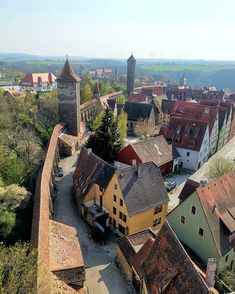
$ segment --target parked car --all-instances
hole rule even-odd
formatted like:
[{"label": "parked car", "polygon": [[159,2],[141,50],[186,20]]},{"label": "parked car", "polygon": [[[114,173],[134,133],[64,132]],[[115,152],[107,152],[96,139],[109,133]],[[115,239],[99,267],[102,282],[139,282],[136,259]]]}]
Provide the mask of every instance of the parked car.
[{"label": "parked car", "polygon": [[63,177],[64,175],[64,171],[62,167],[59,167],[57,170],[57,176],[59,177]]},{"label": "parked car", "polygon": [[177,185],[176,182],[172,181],[170,183],[169,181],[166,185],[167,192],[169,192],[176,188]]}]

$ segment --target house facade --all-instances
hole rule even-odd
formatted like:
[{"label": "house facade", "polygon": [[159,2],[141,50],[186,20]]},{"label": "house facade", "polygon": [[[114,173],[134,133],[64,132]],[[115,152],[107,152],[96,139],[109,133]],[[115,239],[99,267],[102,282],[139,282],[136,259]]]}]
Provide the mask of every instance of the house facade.
[{"label": "house facade", "polygon": [[206,162],[209,156],[209,127],[207,122],[200,121],[196,121],[179,117],[172,117],[169,127],[162,127],[160,133],[164,136],[168,143],[173,145],[177,150],[180,155],[180,166],[186,168],[193,170],[196,170]]},{"label": "house facade", "polygon": [[235,177],[235,173],[230,173],[216,180],[215,180],[204,186],[196,188],[194,192],[183,200],[180,204],[167,215],[167,219],[181,242],[188,246],[191,250],[195,252],[200,259],[206,264],[208,259],[213,257],[219,260],[223,260],[231,269],[235,269],[235,255],[233,235],[235,230],[234,213],[235,201],[234,203],[235,192],[234,183]]},{"label": "house facade", "polygon": [[136,232],[150,227],[154,230],[159,230],[164,223],[168,205],[169,198],[167,194],[159,168],[153,163],[146,163],[121,169],[117,169],[103,161],[87,149],[82,148],[78,161],[74,177],[75,194],[80,213],[92,227],[99,229],[104,232],[109,227],[119,235],[123,235]]}]

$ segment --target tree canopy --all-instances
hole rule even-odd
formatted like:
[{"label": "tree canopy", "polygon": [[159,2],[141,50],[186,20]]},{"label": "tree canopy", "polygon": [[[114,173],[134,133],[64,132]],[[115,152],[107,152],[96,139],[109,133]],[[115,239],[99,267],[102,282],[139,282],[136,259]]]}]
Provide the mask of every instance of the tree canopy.
[{"label": "tree canopy", "polygon": [[226,174],[227,173],[231,171],[235,171],[235,162],[223,158],[219,158],[215,160],[214,160],[209,164],[208,169],[207,176],[208,174],[209,179],[215,179]]},{"label": "tree canopy", "polygon": [[112,162],[115,158],[120,150],[122,146],[122,144],[119,130],[116,122],[114,116],[113,111],[107,108],[105,111],[104,115],[102,118],[100,126],[99,126],[95,132],[95,133],[90,136],[86,145],[87,148],[91,148],[93,152],[94,153],[98,156],[104,160],[108,162]]},{"label": "tree canopy", "polygon": [[118,117],[118,127],[120,134],[122,145],[123,146],[124,146],[126,137],[127,137],[127,114],[123,111],[125,110],[121,110],[121,112],[119,116]]}]

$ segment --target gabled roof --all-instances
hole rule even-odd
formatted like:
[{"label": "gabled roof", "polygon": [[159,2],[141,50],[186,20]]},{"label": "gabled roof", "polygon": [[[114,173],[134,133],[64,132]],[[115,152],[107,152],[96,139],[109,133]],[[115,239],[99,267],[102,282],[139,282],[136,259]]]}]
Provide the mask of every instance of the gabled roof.
[{"label": "gabled roof", "polygon": [[169,127],[165,127],[160,130],[160,134],[163,134],[168,143],[172,143],[173,146],[180,148],[188,149],[191,150],[200,151],[203,140],[208,126],[208,122],[191,120],[179,117],[172,117],[170,121]]},{"label": "gabled roof", "polygon": [[136,166],[132,166],[128,168],[116,171],[117,177],[128,212],[129,216],[131,216],[168,202],[169,200],[160,170],[158,166],[152,162],[148,162]]},{"label": "gabled roof", "polygon": [[204,187],[200,187],[196,190],[209,226],[218,250],[221,256],[224,256],[231,248],[228,237],[231,233],[235,231],[235,172],[231,172],[209,183]]},{"label": "gabled roof", "polygon": [[176,100],[169,100],[163,99],[162,102],[161,109],[164,114],[166,114],[170,115],[173,107],[174,107],[174,106],[176,102]]},{"label": "gabled roof", "polygon": [[133,55],[132,53],[128,59],[128,61],[132,60],[130,61],[135,61],[135,59]]},{"label": "gabled roof", "polygon": [[181,201],[185,200],[187,198],[193,193],[196,191],[196,187],[197,189],[200,185],[199,183],[193,180],[189,179],[188,178],[179,196],[178,197]]},{"label": "gabled roof", "polygon": [[52,84],[56,80],[56,76],[52,73],[29,73],[20,81],[20,85],[23,85],[25,83],[29,83],[33,85],[33,84],[44,83]]},{"label": "gabled roof", "polygon": [[[176,294],[189,293],[206,294],[210,292],[207,286],[195,268],[193,263],[171,228],[166,221],[157,235],[149,253],[145,258],[141,266],[148,293],[153,294],[163,293]],[[164,292],[160,291],[164,288]]]},{"label": "gabled roof", "polygon": [[152,161],[157,165],[159,166],[164,164],[173,160],[172,150],[165,139],[162,135],[158,135],[160,136],[153,137],[146,140],[137,142],[132,144],[130,144],[132,148],[141,160],[143,162],[147,162]]},{"label": "gabled roof", "polygon": [[64,66],[62,70],[62,71],[57,79],[57,81],[72,81],[79,82],[81,80],[74,72],[67,58],[64,65]]},{"label": "gabled roof", "polygon": [[126,102],[124,106],[124,110],[127,114],[129,122],[130,121],[137,121],[141,119],[149,119],[151,112],[153,108],[153,105],[149,104],[140,103],[134,102]]},{"label": "gabled roof", "polygon": [[74,181],[75,190],[76,194],[79,199],[77,200],[83,200],[83,199],[93,185],[95,184],[99,185],[101,189],[105,189],[109,183],[116,169],[111,165],[107,163],[86,148],[82,147],[78,158],[77,163],[76,169],[73,177]]}]

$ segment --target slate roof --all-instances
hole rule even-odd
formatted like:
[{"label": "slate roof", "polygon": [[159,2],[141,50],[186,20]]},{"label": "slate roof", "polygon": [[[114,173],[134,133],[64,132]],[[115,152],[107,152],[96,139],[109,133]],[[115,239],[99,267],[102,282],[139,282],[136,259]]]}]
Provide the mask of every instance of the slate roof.
[{"label": "slate roof", "polygon": [[62,70],[62,71],[57,79],[57,81],[73,81],[77,82],[81,80],[74,72],[67,58],[66,60],[64,66]]},{"label": "slate roof", "polygon": [[195,268],[193,263],[167,222],[165,222],[157,235],[149,253],[144,259],[141,265],[144,279],[147,287],[148,293],[153,294],[163,293],[160,289],[164,288],[164,293],[169,294],[196,293],[198,294],[211,293],[200,275]]},{"label": "slate roof", "polygon": [[136,102],[126,102],[124,106],[124,110],[127,114],[129,122],[130,121],[137,121],[141,119],[149,119],[151,112],[153,108],[153,105],[149,104],[140,103]]},{"label": "slate roof", "polygon": [[147,162],[152,161],[159,166],[164,164],[173,160],[172,149],[168,144],[164,137],[162,135],[158,135],[160,136],[153,137],[146,140],[137,142],[132,144],[131,145],[132,148],[141,160],[143,162]]},{"label": "slate roof", "polygon": [[162,204],[168,202],[169,200],[160,170],[158,166],[152,162],[144,163],[139,165],[130,167],[125,169],[116,171],[117,178],[119,183],[128,212],[129,216],[132,216],[139,213]]},{"label": "slate roof", "polygon": [[231,233],[235,231],[235,172],[231,172],[209,183],[204,187],[197,188],[197,193],[213,237],[218,250],[221,256],[224,256],[231,248],[228,238]]},{"label": "slate roof", "polygon": [[203,140],[208,126],[208,123],[203,121],[197,121],[183,118],[179,117],[172,117],[170,121],[169,127],[165,128],[167,127],[161,129],[160,134],[163,134],[165,138],[168,142],[173,144],[173,146],[177,147],[191,150],[200,151]]},{"label": "slate roof", "polygon": [[73,177],[76,196],[78,201],[82,201],[92,186],[95,184],[99,185],[102,189],[106,188],[115,172],[115,168],[111,165],[107,163],[84,147],[82,147],[78,158],[77,163],[76,169]]},{"label": "slate roof", "polygon": [[161,109],[164,114],[166,114],[170,115],[171,112],[173,107],[176,102],[176,100],[169,100],[163,99],[162,102]]},{"label": "slate roof", "polygon": [[185,200],[187,198],[193,193],[196,191],[196,187],[197,189],[200,185],[199,183],[193,180],[189,179],[188,178],[179,196],[178,197],[181,201]]}]

